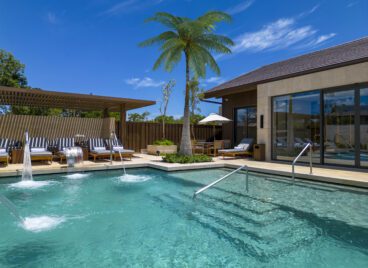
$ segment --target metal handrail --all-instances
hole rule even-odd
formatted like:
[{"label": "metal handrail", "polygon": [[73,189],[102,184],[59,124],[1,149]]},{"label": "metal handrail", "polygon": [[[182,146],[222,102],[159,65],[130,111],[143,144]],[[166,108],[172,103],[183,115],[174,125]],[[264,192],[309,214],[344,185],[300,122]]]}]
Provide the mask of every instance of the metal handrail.
[{"label": "metal handrail", "polygon": [[246,191],[248,191],[249,182],[248,181],[248,166],[244,165],[229,173],[217,180],[198,190],[193,194],[193,198],[194,198],[199,194],[204,191],[220,182],[225,179],[232,175],[233,174],[241,170],[246,169]]},{"label": "metal handrail", "polygon": [[294,160],[292,163],[292,175],[293,183],[295,180],[295,165],[297,161],[308,148],[309,146],[310,150],[309,160],[310,164],[310,174],[312,174],[312,143],[308,143],[299,154]]}]

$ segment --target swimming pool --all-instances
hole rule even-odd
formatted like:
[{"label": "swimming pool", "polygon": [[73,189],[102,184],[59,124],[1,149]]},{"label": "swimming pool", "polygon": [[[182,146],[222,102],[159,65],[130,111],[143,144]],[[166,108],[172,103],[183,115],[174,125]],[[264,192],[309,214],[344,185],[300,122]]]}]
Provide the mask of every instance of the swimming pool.
[{"label": "swimming pool", "polygon": [[[196,200],[192,199],[193,192],[208,183],[228,173],[230,169],[212,169],[169,173],[152,169],[134,169],[127,172],[140,176],[121,179],[121,170],[93,172],[83,178],[66,178],[65,174],[35,177],[36,180],[49,181],[49,184],[37,189],[21,189],[12,187],[13,179],[0,180],[0,192],[16,204],[22,217],[41,217],[26,230],[0,205],[0,267],[203,267],[368,267],[368,195],[364,192],[322,184],[314,184],[299,181],[294,185],[280,177],[269,175],[249,173],[249,193],[245,192],[245,175],[239,173],[198,196]],[[42,216],[53,217],[55,227],[47,229],[43,224],[51,219]]]}]

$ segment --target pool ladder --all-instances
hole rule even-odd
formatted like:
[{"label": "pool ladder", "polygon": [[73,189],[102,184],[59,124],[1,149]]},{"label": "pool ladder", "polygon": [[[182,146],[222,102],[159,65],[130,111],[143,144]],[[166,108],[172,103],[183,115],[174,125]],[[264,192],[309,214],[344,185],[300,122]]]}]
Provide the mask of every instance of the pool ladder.
[{"label": "pool ladder", "polygon": [[212,187],[213,186],[229,177],[235,173],[244,169],[246,170],[246,190],[248,193],[249,183],[248,176],[249,178],[248,171],[248,166],[244,165],[229,173],[217,180],[198,190],[193,194],[193,199],[195,199],[197,195]]},{"label": "pool ladder", "polygon": [[292,163],[292,178],[294,183],[295,181],[295,165],[297,161],[309,147],[310,149],[309,160],[310,170],[310,174],[312,174],[312,143],[308,143],[299,154],[294,160]]}]

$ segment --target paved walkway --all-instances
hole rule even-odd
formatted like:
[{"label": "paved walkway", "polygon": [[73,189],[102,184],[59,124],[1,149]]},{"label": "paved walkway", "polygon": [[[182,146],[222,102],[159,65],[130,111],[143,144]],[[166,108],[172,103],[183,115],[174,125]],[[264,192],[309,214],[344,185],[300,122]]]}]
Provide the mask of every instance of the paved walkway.
[{"label": "paved walkway", "polygon": [[[230,159],[214,158],[214,161],[209,163],[181,164],[175,164],[165,163],[161,161],[161,157],[142,154],[137,154],[131,161],[124,161],[126,168],[143,167],[150,167],[168,171],[184,170],[208,168],[218,168],[227,167],[232,168],[239,167],[243,165],[247,165],[251,171],[261,172],[286,176],[291,177],[291,165],[286,163],[266,162],[262,162],[246,159]],[[335,183],[353,186],[368,188],[368,170],[351,170],[333,167],[314,167],[312,176],[309,173],[309,166],[298,166],[296,168],[296,177],[299,178]],[[96,163],[90,161],[86,161],[82,164],[76,165],[78,166],[71,171],[96,170],[117,169],[122,167],[121,161],[113,161],[112,165],[107,161],[102,160]],[[37,174],[62,173],[67,171],[66,164],[61,164],[54,162],[50,165],[35,162],[33,165],[33,173]],[[0,177],[21,176],[22,164],[13,164],[6,167],[0,167]]]}]

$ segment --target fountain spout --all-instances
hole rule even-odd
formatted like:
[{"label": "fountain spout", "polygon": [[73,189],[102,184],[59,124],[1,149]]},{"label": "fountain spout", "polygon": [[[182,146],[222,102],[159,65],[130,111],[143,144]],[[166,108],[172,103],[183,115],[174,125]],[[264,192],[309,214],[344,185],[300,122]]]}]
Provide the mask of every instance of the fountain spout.
[{"label": "fountain spout", "polygon": [[22,177],[22,181],[31,181],[33,180],[32,171],[31,158],[30,153],[29,138],[28,131],[26,131],[25,134],[25,142],[24,151],[23,162]]}]

